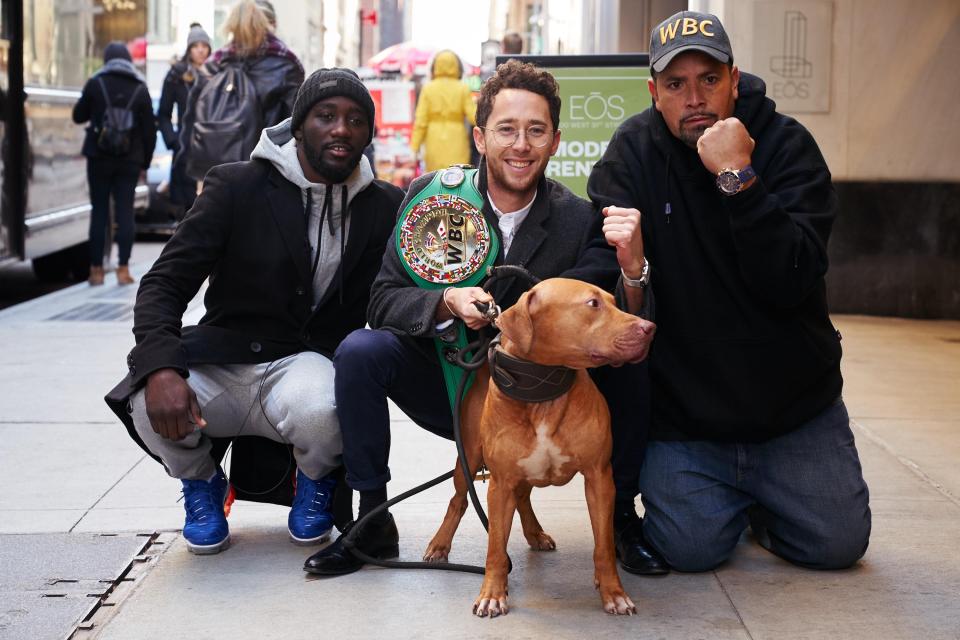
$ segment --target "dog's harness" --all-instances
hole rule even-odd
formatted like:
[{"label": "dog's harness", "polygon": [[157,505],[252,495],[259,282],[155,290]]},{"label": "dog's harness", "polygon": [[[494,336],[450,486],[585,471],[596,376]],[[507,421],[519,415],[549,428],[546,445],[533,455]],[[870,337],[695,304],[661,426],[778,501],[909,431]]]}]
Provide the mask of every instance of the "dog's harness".
[{"label": "dog's harness", "polygon": [[575,382],[577,370],[562,366],[543,365],[511,356],[500,348],[500,334],[490,344],[488,355],[491,377],[501,391],[510,398],[526,403],[540,403],[553,400],[567,393]]}]

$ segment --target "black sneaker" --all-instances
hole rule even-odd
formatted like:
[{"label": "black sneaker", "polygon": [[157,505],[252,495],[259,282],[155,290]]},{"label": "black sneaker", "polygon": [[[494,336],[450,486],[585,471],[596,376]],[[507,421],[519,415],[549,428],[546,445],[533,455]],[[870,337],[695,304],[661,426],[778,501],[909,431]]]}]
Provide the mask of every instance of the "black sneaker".
[{"label": "black sneaker", "polygon": [[[391,559],[399,556],[398,533],[393,515],[387,512],[386,517],[366,522],[353,539],[356,549],[376,559]],[[310,573],[324,575],[342,575],[358,571],[365,563],[352,554],[343,544],[343,540],[357,523],[352,521],[345,529],[343,533],[331,544],[308,558],[304,565],[304,570]]]}]

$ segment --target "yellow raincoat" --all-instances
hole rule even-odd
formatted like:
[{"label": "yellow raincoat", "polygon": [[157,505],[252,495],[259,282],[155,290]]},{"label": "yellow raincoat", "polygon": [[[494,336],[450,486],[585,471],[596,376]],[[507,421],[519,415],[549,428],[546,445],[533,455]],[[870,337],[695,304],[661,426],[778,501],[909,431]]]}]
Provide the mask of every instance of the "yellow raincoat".
[{"label": "yellow raincoat", "polygon": [[433,79],[422,88],[417,105],[411,141],[411,147],[415,154],[419,154],[422,143],[425,147],[424,158],[427,171],[433,171],[455,164],[467,164],[471,158],[466,121],[475,125],[476,106],[470,90],[460,79],[462,73],[459,58],[452,51],[441,51],[436,55],[432,71]]}]

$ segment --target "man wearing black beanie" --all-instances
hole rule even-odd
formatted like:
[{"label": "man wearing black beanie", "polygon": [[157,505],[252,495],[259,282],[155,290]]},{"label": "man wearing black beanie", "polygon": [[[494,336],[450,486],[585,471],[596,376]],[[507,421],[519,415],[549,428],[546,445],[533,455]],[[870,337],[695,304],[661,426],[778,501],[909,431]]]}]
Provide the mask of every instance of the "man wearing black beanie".
[{"label": "man wearing black beanie", "polygon": [[[213,453],[233,440],[232,460],[263,460],[264,438],[292,446],[287,469],[230,468],[234,488],[243,497],[287,486],[295,465],[296,487],[288,522],[289,537],[297,544],[316,544],[328,538],[333,523],[331,500],[334,483],[331,473],[339,463],[341,440],[333,399],[333,352],[348,333],[363,326],[370,292],[403,192],[375,178],[363,151],[372,138],[374,106],[368,91],[352,70],[318,69],[298,90],[291,117],[263,131],[250,160],[216,166],[204,176],[204,189],[151,270],[143,278],[134,312],[136,345],[127,358],[129,374],[106,398],[136,441],[163,464],[170,475],[182,481],[186,514],[184,538],[193,553],[217,553],[230,542],[223,506],[230,484]],[[182,313],[206,279],[205,314],[198,325],[180,330]]]}]

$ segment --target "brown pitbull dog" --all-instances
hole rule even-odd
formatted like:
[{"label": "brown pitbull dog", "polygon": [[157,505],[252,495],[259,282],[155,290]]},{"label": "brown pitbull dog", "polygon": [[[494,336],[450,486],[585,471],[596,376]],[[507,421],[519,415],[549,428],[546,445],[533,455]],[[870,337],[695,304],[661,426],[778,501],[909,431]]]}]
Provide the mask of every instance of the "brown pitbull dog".
[{"label": "brown pitbull dog", "polygon": [[[567,484],[578,471],[584,475],[587,502],[594,536],[595,587],[599,588],[603,609],[612,614],[635,614],[636,607],[624,591],[616,568],[613,526],[614,486],[610,462],[612,442],[609,412],[605,401],[585,370],[590,367],[639,361],[646,357],[655,324],[619,310],[611,294],[584,282],[557,278],[542,281],[499,317],[500,344],[490,356],[495,384],[489,384],[489,374],[480,375],[465,404],[463,438],[469,466],[474,473],[484,462],[491,474],[488,492],[489,538],[484,582],[472,609],[476,615],[493,617],[507,613],[507,544],[515,509],[519,512],[524,536],[534,550],[555,550],[556,544],[536,519],[530,501],[531,488]],[[423,559],[430,561],[446,561],[456,529],[467,505],[466,486],[459,464],[454,476],[456,491],[439,530],[430,543]]]}]

